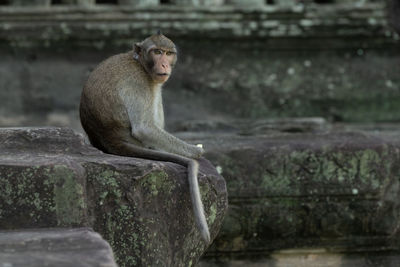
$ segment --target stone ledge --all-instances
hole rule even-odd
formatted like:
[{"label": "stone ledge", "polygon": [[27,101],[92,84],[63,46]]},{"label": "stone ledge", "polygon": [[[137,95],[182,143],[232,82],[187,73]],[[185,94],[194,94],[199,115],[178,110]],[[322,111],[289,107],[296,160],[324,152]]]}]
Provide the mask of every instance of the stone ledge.
[{"label": "stone ledge", "polygon": [[[76,227],[89,226],[102,235],[110,244],[114,251],[117,262],[121,266],[145,265],[186,266],[196,263],[207,247],[201,239],[194,222],[188,187],[186,168],[167,162],[160,162],[105,154],[84,143],[82,136],[64,128],[2,128],[0,132],[0,223],[0,229],[10,229],[48,227]],[[216,237],[227,207],[227,194],[224,180],[207,160],[201,159],[200,164],[199,183],[212,240]]]},{"label": "stone ledge", "polygon": [[199,267],[219,267],[223,266],[236,267],[240,267],[244,266],[249,267],[263,267],[267,266],[282,267],[367,267],[395,267],[400,266],[400,257],[398,251],[371,251],[357,252],[344,254],[330,251],[323,248],[318,249],[300,249],[277,251],[273,252],[269,257],[258,257],[254,255],[246,257],[237,257],[237,259],[230,260],[228,265],[224,265],[224,260],[217,260],[210,258],[205,258],[200,262]]},{"label": "stone ledge", "polygon": [[[268,131],[256,135],[246,136],[231,133],[214,135],[205,133],[197,135],[189,134],[180,134],[181,139],[185,137],[193,142],[203,143],[209,159],[213,162],[226,178],[229,196],[229,210],[220,234],[208,252],[205,262],[213,262],[213,257],[218,258],[220,263],[224,262],[224,258],[238,262],[242,259],[244,265],[258,258],[266,258],[280,266],[293,266],[284,264],[286,255],[279,252],[291,249],[295,253],[294,260],[311,255],[308,266],[328,266],[312,258],[322,258],[327,254],[342,260],[350,266],[352,262],[363,266],[364,255],[369,255],[368,260],[399,262],[400,244],[399,226],[400,216],[399,186],[400,172],[400,139],[394,135],[376,135],[359,132],[347,132],[321,131],[313,133],[294,133],[272,132]],[[315,255],[307,250],[322,249],[329,253]],[[276,255],[280,261],[274,261]]]},{"label": "stone ledge", "polygon": [[2,267],[16,267],[20,266],[29,267],[41,267],[45,266],[60,267],[64,266],[85,267],[95,266],[110,267],[117,267],[113,255],[111,248],[107,242],[98,234],[87,228],[69,229],[45,229],[40,229],[9,231],[0,231],[0,262]]},{"label": "stone ledge", "polygon": [[[287,38],[297,40],[295,49],[317,46],[321,47],[321,41],[327,48],[360,47],[366,42],[369,46],[394,45],[398,43],[400,37],[388,27],[383,3],[361,5],[352,5],[304,6],[285,7],[240,8],[227,6],[212,8],[170,7],[154,8],[98,7],[89,9],[73,7],[56,7],[41,9],[31,9],[0,8],[0,41],[13,47],[57,47],[68,41],[68,46],[94,46],[101,50],[105,47],[130,46],[133,42],[154,33],[155,29],[160,29],[175,40],[180,39],[197,41],[203,37],[209,40],[244,40],[263,41],[259,45],[265,48],[280,48],[294,48],[287,43]],[[329,44],[336,39],[347,38],[345,45],[341,42]]]}]

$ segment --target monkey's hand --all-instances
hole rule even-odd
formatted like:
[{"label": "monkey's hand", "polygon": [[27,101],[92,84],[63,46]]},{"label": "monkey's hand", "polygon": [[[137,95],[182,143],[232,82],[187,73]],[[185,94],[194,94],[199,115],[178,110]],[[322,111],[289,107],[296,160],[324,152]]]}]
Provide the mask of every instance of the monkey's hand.
[{"label": "monkey's hand", "polygon": [[190,155],[191,153],[190,157],[196,159],[200,158],[204,153],[205,152],[203,148],[201,147],[203,146],[194,145],[190,145]]}]

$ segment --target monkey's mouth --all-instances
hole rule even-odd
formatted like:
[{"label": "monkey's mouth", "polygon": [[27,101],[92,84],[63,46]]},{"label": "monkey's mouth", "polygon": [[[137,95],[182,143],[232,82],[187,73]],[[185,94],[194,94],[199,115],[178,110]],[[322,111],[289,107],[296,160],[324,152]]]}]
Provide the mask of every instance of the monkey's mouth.
[{"label": "monkey's mouth", "polygon": [[158,76],[169,76],[169,74],[167,73],[157,73]]}]

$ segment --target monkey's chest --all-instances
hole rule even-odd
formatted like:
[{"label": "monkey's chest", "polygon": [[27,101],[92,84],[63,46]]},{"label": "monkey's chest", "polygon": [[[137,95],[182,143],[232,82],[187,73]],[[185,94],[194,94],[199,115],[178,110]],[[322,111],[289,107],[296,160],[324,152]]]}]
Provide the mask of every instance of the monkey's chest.
[{"label": "monkey's chest", "polygon": [[152,110],[153,110],[153,114],[154,122],[158,127],[163,128],[164,128],[164,115],[162,101],[160,96],[158,95],[157,94],[154,100]]}]

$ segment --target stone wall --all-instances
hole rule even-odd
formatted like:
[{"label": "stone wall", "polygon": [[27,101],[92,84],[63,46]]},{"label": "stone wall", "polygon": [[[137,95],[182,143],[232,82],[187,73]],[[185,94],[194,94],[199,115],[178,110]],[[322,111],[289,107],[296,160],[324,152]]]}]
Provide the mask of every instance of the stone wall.
[{"label": "stone wall", "polygon": [[85,1],[47,1],[47,6],[17,6],[24,1],[1,1],[0,12],[0,125],[5,126],[37,125],[68,126],[80,130],[77,112],[81,88],[89,72],[102,60],[113,54],[129,50],[133,44],[160,29],[177,43],[179,50],[179,60],[175,73],[164,89],[168,127],[176,129],[174,122],[190,119],[202,119],[234,117],[249,118],[265,118],[311,116],[320,116],[333,121],[399,121],[400,82],[399,78],[398,53],[399,35],[388,26],[383,1],[300,1],[293,5],[287,5],[285,1],[269,1],[253,5],[238,1],[198,1],[199,6],[181,1],[162,1],[152,6],[130,5],[109,1],[98,1],[89,5],[79,5]]},{"label": "stone wall", "polygon": [[[66,5],[86,6],[87,7],[98,5],[107,5],[134,6],[136,7],[145,6],[174,5],[203,6],[209,7],[225,5],[242,6],[255,5],[262,6],[266,4],[269,5],[291,5],[300,3],[303,4],[317,3],[321,4],[330,3],[336,3],[340,4],[353,2],[349,0],[1,0],[0,5],[21,6],[43,6]],[[358,4],[363,4],[366,2],[380,2],[375,0],[360,0]]]}]

